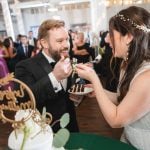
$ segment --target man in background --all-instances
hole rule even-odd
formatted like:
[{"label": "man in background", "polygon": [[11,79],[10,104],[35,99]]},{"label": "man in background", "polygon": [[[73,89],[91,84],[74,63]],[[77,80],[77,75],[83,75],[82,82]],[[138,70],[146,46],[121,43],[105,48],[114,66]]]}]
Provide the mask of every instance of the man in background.
[{"label": "man in background", "polygon": [[17,48],[17,58],[18,62],[25,59],[30,58],[33,50],[34,50],[34,46],[33,46],[28,43],[28,39],[26,35],[22,35],[21,38],[21,43]]},{"label": "man in background", "polygon": [[32,46],[36,47],[37,40],[33,35],[33,31],[29,31],[28,34],[28,39],[29,45],[33,45]]}]

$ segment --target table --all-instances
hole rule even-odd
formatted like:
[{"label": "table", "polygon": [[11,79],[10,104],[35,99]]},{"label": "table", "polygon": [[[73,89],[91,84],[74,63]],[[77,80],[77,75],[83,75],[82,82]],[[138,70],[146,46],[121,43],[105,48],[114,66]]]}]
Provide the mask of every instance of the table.
[{"label": "table", "polygon": [[[93,134],[81,133],[71,133],[69,140],[66,145],[65,148],[67,150],[137,150],[137,149],[129,145],[124,143],[117,140],[102,136]],[[0,150],[11,150],[7,147],[1,147],[0,145]]]},{"label": "table", "polygon": [[137,149],[129,145],[124,143],[117,140],[102,136],[93,134],[81,133],[71,133],[70,138],[65,147],[68,150],[80,150],[78,149],[87,150],[135,150]]}]

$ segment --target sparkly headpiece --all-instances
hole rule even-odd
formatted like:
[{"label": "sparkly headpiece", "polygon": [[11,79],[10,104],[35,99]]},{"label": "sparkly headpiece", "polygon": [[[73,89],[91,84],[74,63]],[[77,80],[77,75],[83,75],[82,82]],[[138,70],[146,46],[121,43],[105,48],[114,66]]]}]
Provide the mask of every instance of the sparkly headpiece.
[{"label": "sparkly headpiece", "polygon": [[117,17],[123,21],[125,22],[128,21],[129,22],[136,28],[143,31],[143,32],[148,33],[150,32],[150,28],[147,28],[145,24],[141,25],[136,24],[134,21],[129,18],[125,17],[123,14],[119,14],[119,13],[114,17]]}]

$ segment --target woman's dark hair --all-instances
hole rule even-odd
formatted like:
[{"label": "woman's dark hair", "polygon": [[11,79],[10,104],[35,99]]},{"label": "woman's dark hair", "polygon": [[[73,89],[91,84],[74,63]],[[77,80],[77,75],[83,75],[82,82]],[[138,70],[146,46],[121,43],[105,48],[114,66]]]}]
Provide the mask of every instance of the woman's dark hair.
[{"label": "woman's dark hair", "polygon": [[8,49],[10,46],[10,39],[9,38],[5,38],[3,42],[4,46]]},{"label": "woman's dark hair", "polygon": [[3,47],[3,43],[0,39],[0,47]]},{"label": "woman's dark hair", "polygon": [[[125,73],[119,84],[120,89],[120,95],[118,98],[119,101],[121,101],[125,96],[129,88],[130,83],[134,76],[136,72],[140,67],[140,66],[144,60],[146,61],[150,61],[150,31],[148,30],[147,31],[149,32],[144,31],[144,29],[139,29],[138,27],[146,26],[146,30],[147,29],[150,29],[150,13],[143,8],[134,6],[132,6],[128,8],[120,11],[118,14],[110,19],[109,23],[110,37],[112,41],[114,50],[115,52],[115,47],[113,35],[113,30],[115,30],[121,33],[122,36],[124,36],[129,33],[133,36],[133,40],[129,43],[128,55],[128,59],[124,66],[125,66]],[[120,17],[123,16],[123,18]]]}]

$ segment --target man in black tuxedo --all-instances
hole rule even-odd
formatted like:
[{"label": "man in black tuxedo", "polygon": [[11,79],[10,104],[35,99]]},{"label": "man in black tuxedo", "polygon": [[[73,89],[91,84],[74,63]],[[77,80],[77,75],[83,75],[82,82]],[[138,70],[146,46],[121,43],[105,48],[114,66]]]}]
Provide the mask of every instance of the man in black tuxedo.
[{"label": "man in black tuxedo", "polygon": [[[70,88],[71,82],[69,76],[71,75],[72,69],[69,58],[64,58],[68,56],[69,40],[68,33],[65,27],[64,22],[59,20],[45,20],[39,28],[38,37],[40,41],[42,48],[42,52],[38,53],[36,56],[29,59],[24,60],[17,64],[15,72],[15,77],[21,80],[27,84],[31,89],[36,99],[37,109],[41,112],[45,105],[47,112],[51,113],[53,117],[53,122],[59,119],[64,113],[68,112],[70,115],[70,122],[67,128],[72,132],[78,132],[78,127],[76,119],[76,116],[73,103],[69,98],[68,89]],[[56,132],[59,128],[59,123],[53,126],[53,131]],[[54,62],[57,64],[53,67]]]}]

